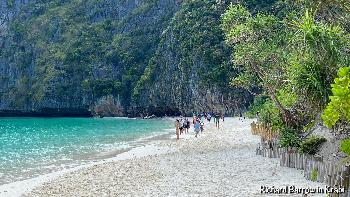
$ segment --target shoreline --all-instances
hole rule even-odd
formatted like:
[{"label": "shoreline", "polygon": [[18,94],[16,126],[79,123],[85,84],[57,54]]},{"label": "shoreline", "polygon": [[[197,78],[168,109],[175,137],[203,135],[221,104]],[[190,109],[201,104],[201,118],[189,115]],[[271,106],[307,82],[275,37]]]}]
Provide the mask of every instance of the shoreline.
[{"label": "shoreline", "polygon": [[260,139],[250,133],[250,118],[240,122],[237,118],[226,118],[220,129],[216,129],[213,122],[206,124],[205,131],[195,138],[191,128],[190,134],[182,134],[179,141],[175,140],[175,134],[168,140],[159,141],[134,151],[144,154],[140,157],[130,157],[132,152],[125,153],[128,157],[124,160],[116,160],[91,166],[66,174],[44,183],[24,196],[261,196],[260,190],[261,186],[280,187],[290,186],[315,188],[325,186],[320,183],[308,181],[302,176],[302,171],[284,167],[280,167],[278,159],[271,159],[262,157],[255,154],[255,147]]},{"label": "shoreline", "polygon": [[152,144],[148,144],[150,145],[145,145],[137,147],[131,148],[128,150],[122,151],[113,157],[103,158],[97,161],[91,161],[91,163],[87,164],[80,165],[75,167],[57,171],[46,174],[40,175],[36,177],[24,180],[18,181],[13,182],[0,185],[0,197],[12,196],[11,197],[26,195],[35,188],[40,186],[45,183],[53,180],[59,177],[69,173],[73,173],[80,170],[102,164],[124,160],[141,157],[154,155],[168,153],[174,150],[157,147]]},{"label": "shoreline", "polygon": [[[153,132],[148,136],[141,137],[133,141],[128,142],[128,147],[122,147],[112,150],[101,152],[93,156],[89,155],[89,159],[85,160],[83,159],[81,164],[77,164],[76,166],[64,165],[63,169],[58,169],[48,172],[41,174],[36,175],[30,178],[2,184],[0,186],[0,197],[15,196],[20,196],[24,195],[29,192],[34,188],[39,186],[46,182],[47,182],[65,174],[74,172],[84,168],[88,168],[94,165],[102,164],[108,162],[112,162],[120,160],[130,159],[132,157],[140,157],[149,155],[158,154],[158,149],[154,152],[148,152],[149,147],[153,148],[154,142],[159,141],[166,139],[170,139],[171,132],[167,128],[166,130],[158,131]],[[105,117],[105,118],[128,119],[135,119],[137,118],[119,117]],[[163,118],[164,120],[172,122],[172,118]],[[20,118],[38,118],[36,117],[17,117]],[[63,118],[61,117],[52,117],[55,118]],[[86,117],[89,118],[94,118],[92,117]],[[147,155],[143,154],[147,153]]]},{"label": "shoreline", "polygon": [[[226,118],[220,129],[215,128],[213,121],[205,126],[205,131],[195,138],[191,127],[188,134],[180,135],[180,140],[176,142],[176,135],[170,133],[145,139],[148,143],[121,153],[113,157],[105,159],[86,165],[78,166],[74,168],[37,177],[32,179],[8,184],[0,186],[0,197],[5,196],[97,196],[105,195],[112,196],[151,196],[155,195],[168,196],[211,196],[215,195],[234,196],[260,196],[260,186],[271,186],[280,187],[290,185],[294,185],[298,187],[323,187],[324,185],[306,180],[302,175],[302,171],[290,168],[280,167],[278,159],[270,159],[255,155],[255,146],[259,141],[258,137],[251,135],[249,123],[253,120],[238,121],[238,118]],[[180,183],[173,186],[174,182]],[[4,188],[9,191],[4,193]]]}]

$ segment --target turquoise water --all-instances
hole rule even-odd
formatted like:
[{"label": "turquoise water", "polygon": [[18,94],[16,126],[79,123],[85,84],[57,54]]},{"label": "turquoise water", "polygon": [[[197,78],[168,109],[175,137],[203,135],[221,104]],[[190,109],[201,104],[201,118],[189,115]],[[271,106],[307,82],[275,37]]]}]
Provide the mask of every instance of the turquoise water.
[{"label": "turquoise water", "polygon": [[140,145],[138,142],[143,138],[163,133],[169,133],[172,124],[168,121],[158,119],[150,120],[111,118],[105,118],[101,119],[95,118],[0,118],[0,185],[6,183],[12,182],[29,178],[42,174],[78,165],[100,159],[114,152],[135,146]]}]

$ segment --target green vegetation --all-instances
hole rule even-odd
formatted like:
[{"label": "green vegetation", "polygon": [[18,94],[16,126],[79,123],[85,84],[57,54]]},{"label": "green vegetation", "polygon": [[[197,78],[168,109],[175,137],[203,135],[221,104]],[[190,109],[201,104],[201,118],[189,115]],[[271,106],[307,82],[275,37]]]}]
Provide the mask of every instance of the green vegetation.
[{"label": "green vegetation", "polygon": [[308,138],[301,143],[300,145],[299,152],[302,153],[310,154],[312,155],[316,153],[321,145],[323,143],[327,140],[326,139],[322,137],[318,137],[312,136],[309,138]]},{"label": "green vegetation", "polygon": [[[176,82],[175,86],[178,102],[184,105],[189,105],[187,99],[188,93],[192,91],[190,87],[193,83],[206,89],[216,88],[219,92],[229,93],[238,89],[229,86],[231,76],[237,74],[237,69],[231,66],[230,61],[231,49],[225,42],[224,33],[220,26],[220,20],[221,14],[226,10],[226,4],[219,4],[214,0],[187,0],[182,2],[179,10],[172,19],[169,26],[163,33],[156,52],[149,62],[144,72],[138,81],[133,91],[133,95],[134,101],[138,102],[143,92],[153,86],[156,82],[164,79],[170,77],[172,82]],[[170,55],[176,55],[173,59],[168,60]],[[160,103],[167,101],[161,100]],[[242,97],[240,94],[236,97]],[[170,63],[174,65],[168,65]]]},{"label": "green vegetation", "polygon": [[280,132],[281,135],[280,140],[280,146],[283,147],[300,147],[301,141],[301,140],[295,131],[294,131],[290,129],[285,129]]},{"label": "green vegetation", "polygon": [[[121,17],[114,16],[119,7],[129,5],[129,1],[115,2],[110,5],[103,1],[92,0],[84,1],[69,0],[65,1],[53,1],[40,1],[24,7],[21,11],[11,22],[7,40],[8,44],[1,53],[0,57],[11,63],[21,70],[20,75],[29,76],[27,89],[20,94],[15,86],[12,94],[25,96],[28,102],[40,103],[47,97],[74,99],[76,93],[92,101],[109,94],[120,96],[126,107],[131,101],[131,92],[142,75],[150,59],[156,51],[162,31],[169,23],[174,13],[174,4],[161,9],[162,13],[157,16],[157,0],[146,0],[136,7],[132,7]],[[23,107],[27,103],[13,103],[17,107]],[[9,5],[14,1],[8,1]]]},{"label": "green vegetation", "polygon": [[350,122],[350,67],[344,67],[339,69],[338,76],[339,77],[334,80],[334,84],[332,84],[332,90],[333,96],[330,96],[330,100],[331,100],[326,108],[322,117],[326,126],[331,127],[332,127],[339,121],[341,121]]},{"label": "green vegetation", "polygon": [[[325,125],[332,128],[338,123],[350,124],[350,68],[345,66],[350,66],[350,20],[349,3],[344,1],[330,1],[312,0],[293,1],[273,0],[265,1],[259,0],[239,1],[231,4],[227,1],[205,0],[184,0],[173,3],[156,0],[146,0],[137,5],[131,1],[76,0],[54,1],[40,1],[24,6],[9,23],[8,31],[5,38],[1,38],[2,48],[0,58],[16,72],[15,83],[10,82],[6,93],[9,98],[20,98],[10,104],[15,108],[30,108],[34,105],[53,98],[61,102],[69,102],[79,100],[87,100],[86,106],[104,96],[111,95],[119,97],[126,111],[133,107],[137,107],[141,100],[152,100],[144,96],[160,86],[157,81],[163,80],[161,84],[176,82],[177,86],[172,89],[180,97],[175,105],[186,105],[186,96],[194,84],[204,88],[212,88],[219,92],[228,93],[236,92],[235,96],[246,98],[254,94],[255,99],[247,115],[253,118],[259,111],[261,121],[268,124],[281,133],[281,146],[300,146],[316,146],[317,142],[299,141],[299,134],[311,128],[321,113]],[[154,95],[152,99],[161,100],[157,97],[168,96],[166,86],[162,96]],[[14,7],[14,0],[7,0],[7,7]],[[163,74],[169,76],[165,81]],[[250,97],[245,102],[251,102]]]},{"label": "green vegetation", "polygon": [[[268,98],[269,97],[263,96],[259,96],[255,97],[255,98],[253,102],[250,106],[248,111],[247,111],[245,115],[249,118],[256,118],[256,114],[262,110],[264,111],[263,109],[264,105]],[[261,117],[261,114],[260,115]]]},{"label": "green vegetation", "polygon": [[287,43],[283,35],[289,35],[284,24],[279,22],[278,18],[272,15],[259,13],[254,17],[247,9],[240,5],[231,5],[227,12],[223,15],[222,19],[223,21],[222,26],[226,34],[227,41],[233,45],[235,50],[233,61],[238,65],[242,71],[239,76],[234,79],[232,85],[241,86],[241,84],[249,84],[244,86],[246,88],[250,88],[257,85],[265,91],[270,96],[271,100],[280,113],[282,113],[286,123],[292,123],[290,112],[283,106],[277,96],[279,90],[284,83],[284,76],[281,71],[285,70],[284,58],[286,56],[284,48]]},{"label": "green vegetation", "polygon": [[342,139],[340,146],[340,150],[347,154],[349,157],[350,155],[350,139],[344,139],[343,141]]},{"label": "green vegetation", "polygon": [[193,0],[191,1],[184,1],[181,6],[181,10],[177,12],[175,16],[172,20],[171,25],[167,31],[171,31],[173,33],[173,37],[177,42],[171,45],[171,48],[179,54],[180,70],[186,75],[186,71],[191,70],[195,63],[193,62],[197,56],[201,57],[203,64],[210,66],[208,71],[204,70],[209,68],[202,67],[200,68],[201,77],[211,83],[215,82],[223,85],[227,85],[232,68],[228,65],[230,49],[224,44],[224,35],[219,25],[221,13],[224,12],[225,7],[216,5],[216,1],[212,0]]},{"label": "green vegetation", "polygon": [[[179,81],[178,87],[184,96],[190,92],[189,86],[192,79],[204,87],[214,88],[219,92],[229,93],[237,89],[229,85],[232,76],[236,75],[238,70],[231,66],[231,47],[225,43],[225,37],[220,25],[221,16],[227,8],[227,3],[218,3],[214,0],[188,0],[180,1],[146,0],[136,4],[132,1],[71,0],[63,1],[40,1],[24,6],[9,24],[9,31],[6,40],[6,46],[0,53],[0,57],[21,71],[18,77],[29,76],[26,92],[18,92],[17,84],[10,84],[13,88],[13,95],[26,96],[26,103],[12,103],[15,108],[23,108],[41,103],[48,99],[66,102],[74,100],[87,100],[89,105],[101,97],[110,94],[120,97],[125,110],[130,109],[131,105],[137,106],[140,100],[147,100],[143,94],[153,91],[155,81],[164,80],[162,73],[166,68],[171,67],[173,81]],[[252,10],[264,9],[253,3],[248,3]]]},{"label": "green vegetation", "polygon": [[317,169],[314,168],[311,173],[311,177],[310,177],[312,181],[317,181],[318,173]]},{"label": "green vegetation", "polygon": [[350,64],[350,42],[349,13],[350,3],[334,1],[327,2],[306,0],[297,2],[283,1],[273,1],[266,5],[261,4],[260,10],[252,9],[253,3],[249,5],[245,3],[231,4],[222,17],[222,28],[225,34],[226,42],[233,48],[232,57],[233,67],[241,71],[232,77],[231,85],[246,89],[251,92],[257,88],[255,100],[247,114],[251,117],[255,116],[256,112],[260,111],[260,120],[264,123],[269,123],[276,132],[280,131],[280,146],[285,147],[299,147],[300,152],[313,154],[324,140],[323,138],[310,138],[302,141],[299,136],[301,132],[306,131],[315,125],[316,119],[321,113],[325,125],[332,127],[338,122],[350,124],[350,67],[342,67]]},{"label": "green vegetation", "polygon": [[280,116],[278,109],[270,99],[268,99],[262,106],[260,113],[260,119],[262,122],[270,124],[274,130],[284,129],[283,128],[283,121]]}]

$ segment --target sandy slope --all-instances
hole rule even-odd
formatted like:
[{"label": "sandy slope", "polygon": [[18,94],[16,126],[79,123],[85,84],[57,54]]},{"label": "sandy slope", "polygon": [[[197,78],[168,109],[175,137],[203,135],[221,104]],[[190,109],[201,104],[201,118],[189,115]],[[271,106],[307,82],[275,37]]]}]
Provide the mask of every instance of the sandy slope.
[{"label": "sandy slope", "polygon": [[[298,187],[324,187],[323,184],[310,182],[304,179],[301,171],[295,169],[280,167],[277,159],[270,159],[255,155],[255,147],[259,140],[256,136],[251,136],[249,124],[251,120],[240,121],[236,118],[228,118],[219,130],[214,127],[213,123],[207,125],[206,131],[196,139],[192,133],[183,135],[181,140],[177,142],[173,139],[154,142],[159,149],[172,149],[168,153],[103,163],[79,170],[62,176],[44,184],[31,192],[26,196],[261,196],[260,189],[261,185],[278,187],[288,185],[294,185]],[[278,196],[276,195],[264,195],[268,196]]]}]

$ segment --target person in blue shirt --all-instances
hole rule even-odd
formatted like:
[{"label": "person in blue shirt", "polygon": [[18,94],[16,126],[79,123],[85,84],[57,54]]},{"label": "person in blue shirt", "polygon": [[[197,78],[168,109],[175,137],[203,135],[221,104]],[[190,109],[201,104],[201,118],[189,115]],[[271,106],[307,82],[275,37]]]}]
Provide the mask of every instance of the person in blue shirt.
[{"label": "person in blue shirt", "polygon": [[194,127],[195,137],[197,137],[197,136],[200,131],[200,124],[199,119],[196,119],[195,124],[194,122]]}]

